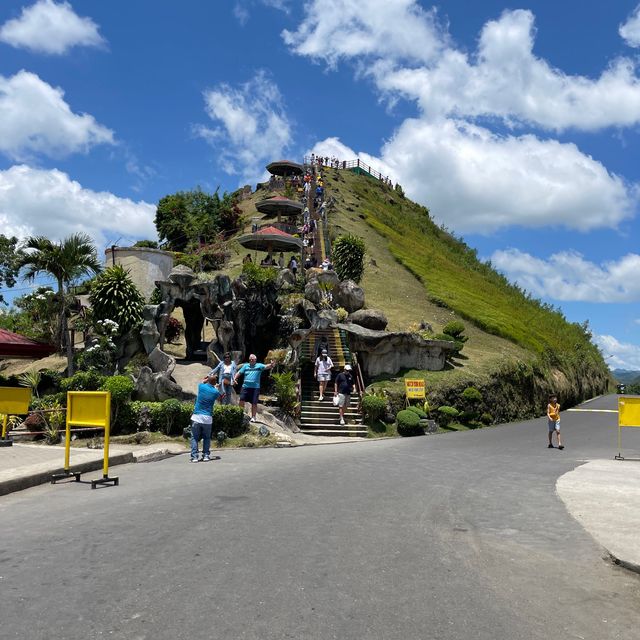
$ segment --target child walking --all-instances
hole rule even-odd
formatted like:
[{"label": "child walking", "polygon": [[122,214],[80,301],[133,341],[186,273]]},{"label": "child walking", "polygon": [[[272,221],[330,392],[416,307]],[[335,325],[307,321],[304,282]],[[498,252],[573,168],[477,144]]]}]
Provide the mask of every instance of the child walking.
[{"label": "child walking", "polygon": [[554,448],[553,441],[553,434],[555,433],[557,437],[558,447],[561,450],[565,448],[562,442],[560,431],[560,406],[557,401],[557,397],[554,395],[549,397],[549,403],[547,407],[548,427],[548,439],[549,441],[548,448]]}]

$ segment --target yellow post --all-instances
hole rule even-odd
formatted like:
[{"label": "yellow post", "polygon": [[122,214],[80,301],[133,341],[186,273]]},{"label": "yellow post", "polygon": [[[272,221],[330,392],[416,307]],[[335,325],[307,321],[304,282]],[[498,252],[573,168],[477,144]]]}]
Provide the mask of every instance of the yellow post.
[{"label": "yellow post", "polygon": [[104,443],[103,478],[108,478],[109,452],[110,427],[111,403],[111,395],[109,391],[106,397],[105,420]]},{"label": "yellow post", "polygon": [[70,404],[67,400],[67,411],[65,431],[65,454],[64,471],[68,473],[70,466],[70,444],[71,440],[70,423]]},{"label": "yellow post", "polygon": [[2,440],[6,439],[7,429],[8,419],[8,415],[5,414],[3,417]]}]

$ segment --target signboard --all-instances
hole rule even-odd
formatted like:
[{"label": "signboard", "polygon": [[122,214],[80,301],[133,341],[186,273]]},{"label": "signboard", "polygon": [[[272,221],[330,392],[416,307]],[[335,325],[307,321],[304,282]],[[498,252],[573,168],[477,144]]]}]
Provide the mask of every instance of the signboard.
[{"label": "signboard", "polygon": [[405,385],[405,389],[406,395],[407,400],[418,399],[424,400],[426,397],[426,384],[424,379],[410,379],[404,378]]}]

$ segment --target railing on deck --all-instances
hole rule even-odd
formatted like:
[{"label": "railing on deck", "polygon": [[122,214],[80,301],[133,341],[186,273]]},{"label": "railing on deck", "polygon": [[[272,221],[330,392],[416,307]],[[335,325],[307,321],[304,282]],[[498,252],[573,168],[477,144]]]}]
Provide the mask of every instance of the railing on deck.
[{"label": "railing on deck", "polygon": [[304,157],[304,164],[317,165],[324,167],[346,170],[352,170],[358,173],[365,173],[376,179],[386,182],[390,182],[389,178],[369,165],[358,159],[348,161],[330,160],[326,163],[326,158],[317,157],[313,159],[313,163],[311,157]]}]

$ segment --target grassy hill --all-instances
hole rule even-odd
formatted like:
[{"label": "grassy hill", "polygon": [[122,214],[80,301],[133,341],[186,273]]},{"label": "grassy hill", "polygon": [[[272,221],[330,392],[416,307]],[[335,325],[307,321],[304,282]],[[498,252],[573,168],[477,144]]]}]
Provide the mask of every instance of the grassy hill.
[{"label": "grassy hill", "polygon": [[[603,392],[613,381],[598,349],[591,343],[587,326],[568,322],[558,310],[531,297],[477,258],[475,251],[433,222],[427,210],[369,177],[339,170],[327,170],[325,174],[327,196],[335,202],[329,213],[330,232],[333,237],[350,232],[364,239],[367,247],[366,268],[362,282],[368,307],[383,309],[389,319],[389,330],[414,330],[422,320],[429,324],[437,334],[449,320],[463,320],[469,338],[459,359],[441,372],[404,371],[396,378],[383,378],[368,382],[401,395],[404,376],[426,377],[432,405],[454,404],[466,386],[474,386],[483,392],[487,409],[500,421],[537,415],[544,411],[548,393],[558,393],[565,407]],[[261,189],[240,204],[248,232],[252,217],[263,217],[255,211],[255,202],[270,194]],[[232,243],[232,258],[226,271],[232,275],[239,273],[244,249]]]}]

